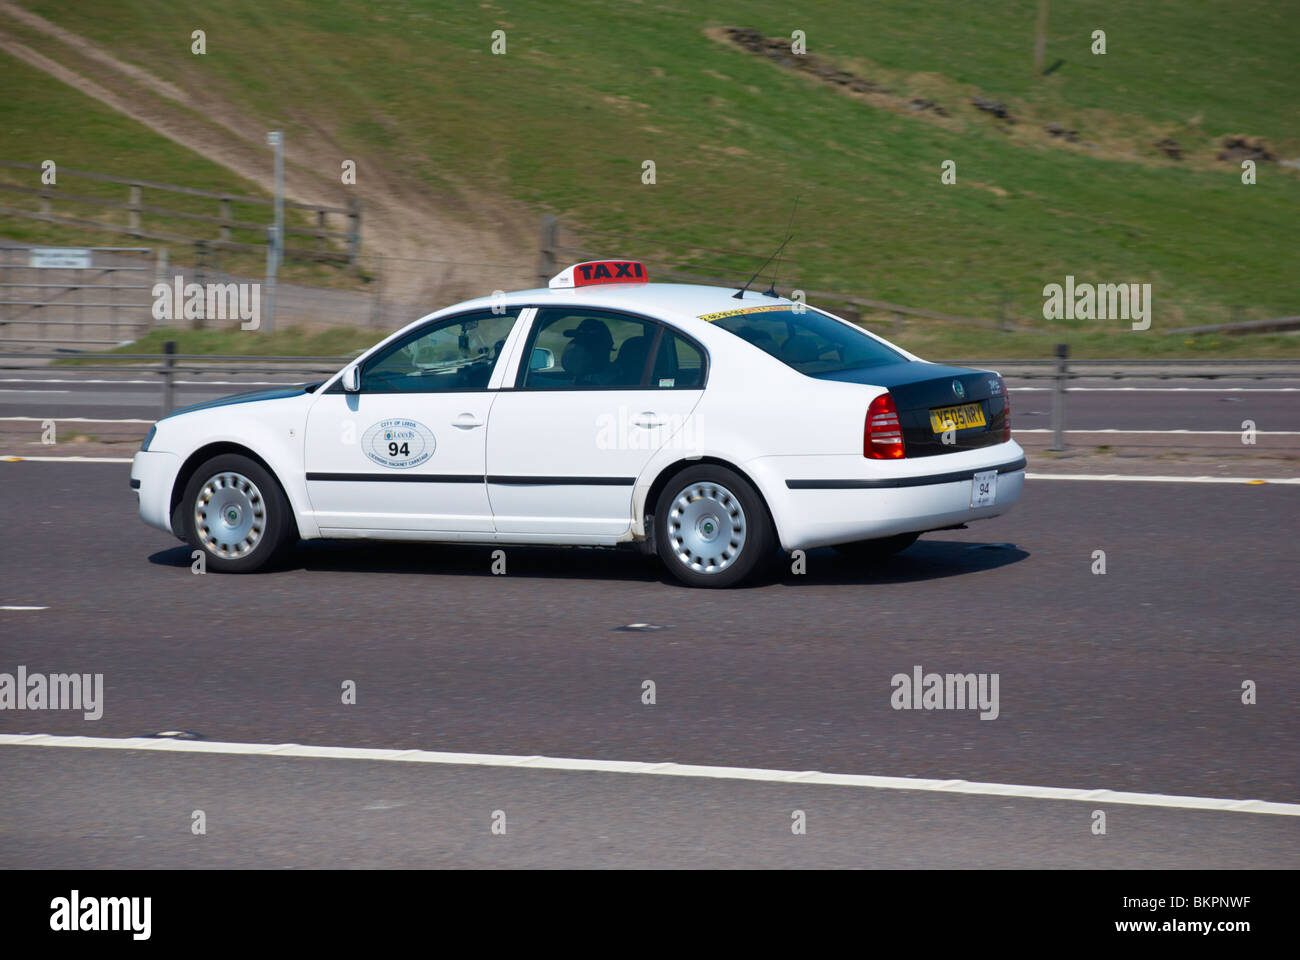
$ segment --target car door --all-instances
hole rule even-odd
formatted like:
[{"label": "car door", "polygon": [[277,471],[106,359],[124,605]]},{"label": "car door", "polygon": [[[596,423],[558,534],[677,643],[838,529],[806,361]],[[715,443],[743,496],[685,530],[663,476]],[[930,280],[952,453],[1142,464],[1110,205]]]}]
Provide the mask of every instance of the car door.
[{"label": "car door", "polygon": [[322,535],[434,535],[452,540],[492,534],[493,526],[485,482],[486,427],[496,392],[488,386],[519,316],[518,309],[503,313],[478,311],[433,321],[380,350],[361,365],[359,393],[344,393],[339,384],[322,394],[308,414],[305,441],[306,486]]},{"label": "car door", "polygon": [[660,322],[636,315],[577,307],[550,307],[537,310],[522,351],[514,388],[502,391],[491,410],[488,431],[487,468],[488,493],[498,535],[561,542],[609,542],[626,533],[631,526],[633,486],[653,453],[667,444],[680,444],[687,456],[694,439],[690,415],[701,398],[707,373],[706,355],[700,345]]}]

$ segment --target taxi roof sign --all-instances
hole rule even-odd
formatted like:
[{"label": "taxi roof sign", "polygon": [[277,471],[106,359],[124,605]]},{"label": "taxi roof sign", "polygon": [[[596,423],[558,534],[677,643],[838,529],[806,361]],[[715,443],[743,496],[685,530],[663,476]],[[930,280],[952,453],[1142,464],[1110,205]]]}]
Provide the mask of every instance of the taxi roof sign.
[{"label": "taxi roof sign", "polygon": [[629,283],[648,283],[648,273],[641,262],[626,260],[596,260],[575,264],[566,268],[549,281],[549,288],[573,288],[591,285]]}]

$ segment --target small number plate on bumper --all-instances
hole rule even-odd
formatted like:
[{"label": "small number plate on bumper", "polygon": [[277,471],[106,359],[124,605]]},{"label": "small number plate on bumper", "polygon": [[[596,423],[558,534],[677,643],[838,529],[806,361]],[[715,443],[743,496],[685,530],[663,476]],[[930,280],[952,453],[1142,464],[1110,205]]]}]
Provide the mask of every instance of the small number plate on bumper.
[{"label": "small number plate on bumper", "polygon": [[975,473],[972,482],[972,488],[970,505],[972,508],[992,505],[995,501],[998,474],[996,470]]}]

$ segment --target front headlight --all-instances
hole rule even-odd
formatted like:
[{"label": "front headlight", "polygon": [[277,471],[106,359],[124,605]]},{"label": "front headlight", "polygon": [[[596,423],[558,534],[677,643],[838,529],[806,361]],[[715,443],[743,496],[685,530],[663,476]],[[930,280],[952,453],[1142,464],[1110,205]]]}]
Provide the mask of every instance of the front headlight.
[{"label": "front headlight", "polygon": [[151,426],[144,439],[141,448],[141,452],[148,452],[150,445],[156,434],[157,427],[156,423]]}]

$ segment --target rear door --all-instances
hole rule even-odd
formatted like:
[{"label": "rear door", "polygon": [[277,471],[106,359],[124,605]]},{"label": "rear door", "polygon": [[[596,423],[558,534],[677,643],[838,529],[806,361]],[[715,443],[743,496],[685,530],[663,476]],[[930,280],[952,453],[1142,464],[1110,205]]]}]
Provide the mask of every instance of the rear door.
[{"label": "rear door", "polygon": [[369,358],[362,367],[360,393],[346,394],[337,386],[320,397],[309,412],[305,441],[306,484],[323,535],[369,530],[416,534],[489,535],[493,528],[485,482],[486,426],[496,392],[487,387],[520,312],[514,310],[503,314],[481,311],[440,319],[414,331]]},{"label": "rear door", "polygon": [[498,533],[563,542],[603,541],[621,536],[631,528],[633,484],[653,454],[667,444],[694,445],[689,417],[701,398],[707,374],[706,354],[698,344],[655,320],[621,312],[569,307],[539,309],[522,351],[514,389],[503,390],[493,406],[488,426],[487,459],[488,493]]}]

